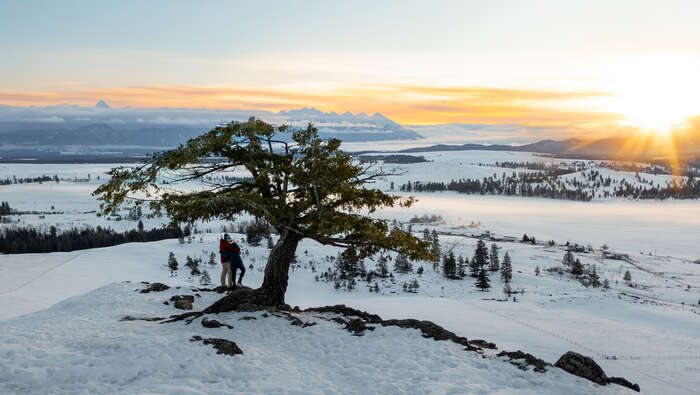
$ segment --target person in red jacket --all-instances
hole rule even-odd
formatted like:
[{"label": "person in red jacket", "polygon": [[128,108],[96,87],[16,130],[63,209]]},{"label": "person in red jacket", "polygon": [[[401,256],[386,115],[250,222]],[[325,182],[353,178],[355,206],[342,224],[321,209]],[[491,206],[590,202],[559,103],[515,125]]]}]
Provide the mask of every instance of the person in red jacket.
[{"label": "person in red jacket", "polygon": [[231,268],[231,259],[232,253],[240,254],[240,250],[237,246],[230,243],[231,239],[228,234],[224,234],[223,238],[220,241],[220,251],[222,267],[221,280],[221,286],[227,288],[235,286],[233,275]]}]

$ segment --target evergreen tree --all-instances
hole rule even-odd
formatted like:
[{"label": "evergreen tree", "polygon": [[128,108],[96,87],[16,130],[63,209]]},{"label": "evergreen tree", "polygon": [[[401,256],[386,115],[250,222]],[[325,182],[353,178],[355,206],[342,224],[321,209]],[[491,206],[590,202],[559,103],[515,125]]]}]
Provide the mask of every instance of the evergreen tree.
[{"label": "evergreen tree", "polygon": [[200,275],[201,273],[199,269],[199,266],[197,261],[196,261],[188,255],[186,259],[186,261],[185,266],[189,268],[190,268],[190,274],[193,275]]},{"label": "evergreen tree", "polygon": [[574,264],[575,260],[573,253],[572,254],[571,250],[567,250],[563,258],[562,263],[565,267],[570,267]]},{"label": "evergreen tree", "polygon": [[627,270],[624,275],[623,279],[624,281],[630,283],[632,279],[631,278],[631,274],[629,270]]},{"label": "evergreen tree", "polygon": [[474,278],[477,278],[480,270],[480,267],[477,262],[475,258],[476,257],[472,257],[469,264],[470,276]]},{"label": "evergreen tree", "polygon": [[506,252],[504,256],[503,263],[501,266],[501,278],[506,284],[510,283],[510,282],[512,278],[512,266],[511,259],[508,253]]},{"label": "evergreen tree", "polygon": [[457,276],[460,278],[464,278],[466,275],[466,264],[463,256],[461,255],[460,254],[457,260]]},{"label": "evergreen tree", "polygon": [[456,260],[453,252],[449,251],[443,258],[443,274],[446,278],[453,279],[457,278],[457,273]]},{"label": "evergreen tree", "polygon": [[489,288],[490,288],[489,280],[486,269],[485,268],[481,268],[478,274],[477,279],[475,283],[476,287],[483,291],[485,291]]},{"label": "evergreen tree", "polygon": [[592,286],[597,287],[601,286],[601,284],[599,276],[597,273],[596,267],[594,264],[589,274],[589,278]]},{"label": "evergreen tree", "polygon": [[434,270],[438,270],[441,252],[440,248],[440,244],[439,237],[435,229],[431,233],[432,250],[433,264]]},{"label": "evergreen tree", "polygon": [[207,270],[204,270],[200,279],[200,284],[204,286],[207,286],[211,284],[211,279],[209,274]]},{"label": "evergreen tree", "polygon": [[484,241],[480,239],[478,241],[475,249],[474,258],[476,264],[480,268],[478,269],[485,268],[489,261],[489,255],[488,250]]},{"label": "evergreen tree", "polygon": [[489,258],[490,259],[489,270],[493,272],[494,271],[498,271],[500,268],[500,262],[498,254],[498,248],[496,244],[492,242]]},{"label": "evergreen tree", "polygon": [[388,265],[388,256],[383,254],[381,254],[377,261],[376,266],[376,274],[381,277],[387,277],[389,272]]},{"label": "evergreen tree", "polygon": [[610,288],[609,281],[607,278],[605,279],[604,279],[603,283],[603,287],[604,289],[608,289]]},{"label": "evergreen tree", "polygon": [[576,258],[571,267],[571,274],[578,276],[583,274],[583,266],[579,259],[577,258]]},{"label": "evergreen tree", "polygon": [[540,275],[540,271],[539,266],[536,266],[535,270],[534,271],[535,275],[538,276]]},{"label": "evergreen tree", "polygon": [[422,275],[424,273],[424,269],[422,265],[420,266],[419,267],[416,272],[418,275]]},{"label": "evergreen tree", "polygon": [[211,266],[216,266],[217,262],[216,261],[216,254],[213,252],[212,251],[209,255],[209,257],[208,264]]},{"label": "evergreen tree", "polygon": [[398,273],[408,273],[412,272],[412,265],[410,261],[406,255],[399,253],[394,261],[394,271]]},{"label": "evergreen tree", "polygon": [[169,252],[168,265],[168,266],[172,273],[178,270],[178,262],[173,252]]},{"label": "evergreen tree", "polygon": [[[268,306],[282,306],[287,289],[289,269],[299,242],[307,238],[352,252],[362,260],[384,250],[400,252],[415,260],[434,260],[428,244],[401,230],[390,230],[386,221],[365,215],[387,207],[410,207],[416,199],[393,195],[366,186],[388,174],[379,169],[359,163],[340,149],[340,139],[323,139],[310,123],[307,128],[293,130],[287,126],[276,127],[253,118],[246,122],[234,122],[219,126],[172,149],[151,155],[141,166],[118,167],[109,171],[110,179],[93,193],[101,202],[100,210],[103,215],[117,214],[126,205],[148,205],[152,212],[163,212],[175,223],[192,223],[217,219],[230,221],[244,214],[263,219],[281,236],[269,254],[260,289],[238,291],[246,294],[247,300]],[[248,179],[214,184],[196,183],[197,188],[177,188],[178,184],[189,184],[244,166],[253,175]],[[162,175],[178,173],[166,191],[162,189]],[[155,188],[163,192],[147,202],[137,198]],[[231,305],[223,302],[215,308],[230,312]],[[224,160],[209,161],[213,156]]]}]

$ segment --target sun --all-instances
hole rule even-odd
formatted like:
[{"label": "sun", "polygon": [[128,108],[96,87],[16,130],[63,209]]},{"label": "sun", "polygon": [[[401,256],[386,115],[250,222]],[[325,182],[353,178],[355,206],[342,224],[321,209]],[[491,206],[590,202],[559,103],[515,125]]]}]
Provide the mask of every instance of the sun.
[{"label": "sun", "polygon": [[668,136],[689,117],[700,112],[700,78],[693,62],[681,57],[673,56],[649,56],[638,59],[637,64],[628,64],[623,72],[618,73],[613,85],[613,95],[608,106],[610,110],[621,115],[624,119],[621,123],[627,126],[639,128],[641,132],[646,132],[661,136]]}]

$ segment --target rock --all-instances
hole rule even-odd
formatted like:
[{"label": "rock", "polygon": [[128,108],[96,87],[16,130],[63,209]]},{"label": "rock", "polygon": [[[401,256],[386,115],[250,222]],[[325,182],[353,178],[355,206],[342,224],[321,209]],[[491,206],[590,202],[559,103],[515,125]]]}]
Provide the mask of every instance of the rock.
[{"label": "rock", "polygon": [[570,351],[562,356],[554,365],[572,374],[589,380],[601,385],[605,385],[609,383],[624,386],[638,392],[640,391],[639,385],[620,377],[607,377],[603,370],[592,358]]},{"label": "rock", "polygon": [[238,319],[241,320],[257,320],[257,318],[252,316],[245,316],[243,317]]},{"label": "rock", "polygon": [[170,298],[171,303],[173,301],[176,308],[184,310],[193,310],[194,296],[192,295],[176,295]]},{"label": "rock", "polygon": [[[498,357],[502,357],[504,356],[509,358],[513,364],[519,367],[524,370],[530,365],[534,366],[534,371],[542,373],[546,371],[545,367],[551,365],[543,360],[535,357],[532,354],[526,353],[520,350],[512,352],[503,351],[497,354]],[[523,363],[518,363],[517,360],[523,360]]]},{"label": "rock", "polygon": [[140,317],[127,315],[123,317],[120,321],[138,321],[136,320],[143,321],[160,321],[166,318],[158,317]]},{"label": "rock", "polygon": [[467,338],[458,336],[452,332],[430,321],[422,321],[414,319],[409,319],[397,320],[386,320],[381,322],[381,326],[397,326],[403,328],[412,328],[421,330],[423,337],[427,338],[431,338],[437,341],[450,340],[458,344],[465,346],[469,346]]},{"label": "rock", "polygon": [[355,318],[348,321],[344,329],[348,330],[351,333],[356,336],[363,336],[365,330],[373,330],[376,328],[371,326],[367,327],[365,321]]},{"label": "rock", "polygon": [[346,305],[335,305],[333,306],[327,306],[314,308],[310,308],[303,310],[306,312],[315,312],[324,313],[328,312],[338,314],[346,317],[350,317],[354,316],[362,319],[368,323],[380,324],[382,320],[380,316],[372,314],[345,306]]},{"label": "rock", "polygon": [[216,320],[210,320],[206,318],[204,318],[201,322],[201,326],[208,328],[218,328],[224,326],[228,328],[229,329],[234,329],[233,326],[227,325],[228,324],[223,324]]},{"label": "rock", "polygon": [[608,383],[616,384],[619,385],[624,386],[633,390],[637,392],[640,392],[640,388],[638,384],[634,383],[634,384],[627,380],[623,378],[619,377],[609,377],[608,379]]},{"label": "rock", "polygon": [[606,385],[608,382],[608,378],[603,370],[593,359],[571,351],[569,351],[560,357],[558,361],[554,365],[574,375],[584,378],[601,385]]},{"label": "rock", "polygon": [[495,349],[497,348],[495,344],[482,339],[474,339],[468,341],[468,344],[474,346],[484,349]]},{"label": "rock", "polygon": [[194,335],[189,341],[201,341],[207,345],[211,345],[217,350],[217,354],[224,354],[232,356],[240,354],[243,354],[242,350],[238,347],[236,343],[225,339],[213,338],[208,338],[204,339],[200,336]]},{"label": "rock", "polygon": [[161,292],[166,290],[170,288],[170,287],[164,284],[160,283],[152,283],[146,288],[141,290],[140,292],[142,293],[157,292]]}]

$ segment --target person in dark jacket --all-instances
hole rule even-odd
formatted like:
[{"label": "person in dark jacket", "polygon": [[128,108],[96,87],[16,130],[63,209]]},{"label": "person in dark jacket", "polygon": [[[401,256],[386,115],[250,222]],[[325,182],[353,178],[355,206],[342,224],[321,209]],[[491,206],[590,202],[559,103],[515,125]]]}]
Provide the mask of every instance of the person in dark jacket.
[{"label": "person in dark jacket", "polygon": [[241,248],[232,240],[229,245],[233,248],[230,253],[230,269],[232,273],[232,279],[235,280],[237,270],[240,270],[240,275],[236,286],[242,286],[242,279],[245,273],[245,268],[242,262],[242,259],[240,254]]},{"label": "person in dark jacket", "polygon": [[234,287],[234,274],[231,270],[231,259],[233,254],[237,254],[240,260],[240,248],[236,245],[231,245],[231,238],[228,234],[224,234],[223,238],[220,241],[220,251],[222,267],[221,280],[221,286],[225,288]]}]

